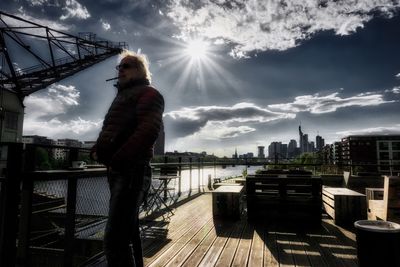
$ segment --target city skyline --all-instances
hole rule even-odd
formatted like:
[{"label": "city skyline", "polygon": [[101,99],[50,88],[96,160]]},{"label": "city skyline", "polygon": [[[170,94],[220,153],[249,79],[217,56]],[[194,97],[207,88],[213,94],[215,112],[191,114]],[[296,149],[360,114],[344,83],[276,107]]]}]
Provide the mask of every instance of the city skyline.
[{"label": "city skyline", "polygon": [[[83,31],[91,31],[102,37],[115,41],[126,41],[132,50],[148,54],[154,84],[166,99],[165,121],[166,151],[203,151],[220,156],[231,156],[236,148],[243,153],[251,152],[257,155],[257,146],[268,146],[272,141],[288,142],[292,139],[298,140],[298,126],[300,122],[304,131],[313,137],[320,134],[327,144],[352,134],[400,134],[400,123],[398,119],[400,94],[400,53],[397,48],[400,38],[400,5],[389,1],[361,1],[356,5],[348,1],[319,3],[315,2],[299,3],[267,1],[203,1],[197,5],[188,5],[181,1],[118,3],[102,0],[91,3],[80,1],[15,1],[7,0],[0,3],[0,10],[74,34]],[[85,140],[96,140],[105,113],[115,94],[112,83],[106,83],[105,79],[115,77],[114,66],[119,60],[115,57],[31,95],[25,99],[24,135],[45,135],[55,139],[70,138]],[[15,59],[16,66],[23,68],[29,66],[26,61]]]},{"label": "city skyline", "polygon": [[[273,141],[272,143],[261,146],[257,146],[257,154],[249,150],[243,151],[238,152],[236,147],[234,148],[235,152],[232,156],[232,158],[246,157],[253,158],[251,157],[266,158],[271,157],[271,153],[267,153],[270,146],[274,143],[278,143],[277,141]],[[55,144],[59,145],[59,141],[65,141],[63,138],[55,139],[48,138],[47,136],[25,135],[21,138],[24,143],[28,143]],[[286,144],[281,141],[280,143],[289,147],[289,149],[286,148],[287,152],[290,153],[290,146],[294,140],[294,149],[298,149],[295,151],[291,151],[293,153],[293,156],[297,156],[305,152],[315,152],[320,151],[317,146],[313,145],[317,143],[318,136],[324,140],[321,136],[317,135],[316,137],[316,142],[311,141],[309,142],[313,144],[309,151],[301,151],[301,145],[297,146],[297,140],[291,139]],[[208,155],[214,155],[214,153],[210,153],[207,151],[187,151],[189,150],[181,151],[175,150],[165,151],[164,149],[164,154],[179,153],[196,153]],[[83,140],[74,139],[66,141],[73,142],[76,141],[80,143],[83,147],[90,148],[94,145],[95,141],[93,140]],[[162,138],[163,134],[161,136],[161,139],[157,139],[157,141],[162,143],[155,145],[155,155],[162,155],[156,152],[158,146],[158,152],[162,150],[164,141]],[[226,157],[230,155],[223,155],[220,157]],[[287,157],[291,157],[288,153]],[[302,139],[299,137],[299,141]],[[159,147],[161,145],[162,148]]]}]

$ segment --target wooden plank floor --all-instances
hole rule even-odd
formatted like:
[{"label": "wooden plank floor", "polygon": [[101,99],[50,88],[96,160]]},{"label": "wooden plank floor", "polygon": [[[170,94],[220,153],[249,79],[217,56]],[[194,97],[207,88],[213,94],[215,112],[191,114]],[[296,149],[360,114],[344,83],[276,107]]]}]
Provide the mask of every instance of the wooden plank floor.
[{"label": "wooden plank floor", "polygon": [[191,266],[287,266],[357,266],[355,235],[351,232],[334,225],[331,219],[324,219],[320,227],[306,229],[302,227],[281,223],[274,223],[262,222],[248,223],[245,217],[239,221],[230,221],[214,220],[212,216],[212,195],[207,193],[175,209],[175,213],[167,223],[159,223],[145,230],[144,247],[144,258],[145,266]]}]

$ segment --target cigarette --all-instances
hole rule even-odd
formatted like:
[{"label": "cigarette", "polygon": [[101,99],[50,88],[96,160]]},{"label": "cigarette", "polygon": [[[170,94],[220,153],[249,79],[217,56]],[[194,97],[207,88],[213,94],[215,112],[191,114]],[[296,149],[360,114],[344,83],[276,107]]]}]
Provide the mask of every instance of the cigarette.
[{"label": "cigarette", "polygon": [[114,78],[107,79],[106,82],[109,81],[118,79],[118,77],[114,77]]}]

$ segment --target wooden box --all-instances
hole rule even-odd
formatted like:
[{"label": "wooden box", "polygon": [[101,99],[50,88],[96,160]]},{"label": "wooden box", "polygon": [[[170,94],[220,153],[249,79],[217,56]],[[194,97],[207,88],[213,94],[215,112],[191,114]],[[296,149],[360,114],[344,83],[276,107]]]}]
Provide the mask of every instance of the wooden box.
[{"label": "wooden box", "polygon": [[400,177],[396,176],[385,176],[384,181],[384,209],[385,215],[384,213],[385,220],[391,221],[395,222],[400,223]]},{"label": "wooden box", "polygon": [[259,175],[254,176],[248,175],[246,181],[246,189],[247,211],[248,220],[254,220],[263,217],[268,219],[289,221],[296,220],[296,223],[303,222],[309,224],[321,224],[322,202],[321,194],[322,184],[321,178],[301,177],[292,177],[288,178],[263,176]]},{"label": "wooden box", "polygon": [[323,206],[328,215],[334,219],[335,224],[340,225],[353,225],[354,222],[358,220],[362,220],[367,218],[366,197],[365,195],[346,188],[342,188],[324,187],[322,191]]},{"label": "wooden box", "polygon": [[241,198],[244,186],[237,185],[225,185],[219,186],[216,190],[212,192],[213,212],[213,216],[215,217],[228,218],[232,218],[239,219],[241,212]]}]

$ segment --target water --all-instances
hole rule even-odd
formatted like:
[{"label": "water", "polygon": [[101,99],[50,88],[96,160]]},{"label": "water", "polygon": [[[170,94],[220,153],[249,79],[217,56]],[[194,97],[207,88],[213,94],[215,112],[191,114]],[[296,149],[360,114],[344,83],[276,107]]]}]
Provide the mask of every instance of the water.
[{"label": "water", "polygon": [[[246,166],[234,166],[234,168],[230,165],[223,169],[221,166],[215,167],[205,167],[199,170],[194,168],[190,176],[190,170],[182,170],[181,175],[181,191],[184,192],[190,190],[190,183],[192,184],[192,188],[198,188],[200,183],[200,187],[207,186],[208,180],[208,176],[211,175],[211,178],[218,178],[225,179],[231,177],[241,176],[244,169],[246,169]],[[247,168],[248,174],[254,174],[255,171],[261,167],[259,166],[252,166]],[[175,188],[178,189],[178,187]]]},{"label": "water", "polygon": [[[78,179],[76,213],[78,214],[106,216],[108,211],[108,202],[110,195],[106,177],[95,177],[91,178]],[[183,195],[187,194],[190,192],[195,193],[202,187],[207,186],[208,180],[208,176],[224,179],[231,177],[241,176],[245,166],[228,166],[225,168],[219,167],[205,167],[200,169],[194,168],[190,171],[189,169],[182,170],[181,175],[181,191]],[[66,199],[67,195],[67,180],[55,180],[53,181],[39,181],[34,183],[34,191],[39,192],[56,197],[61,197]],[[168,186],[176,189],[171,192],[173,196],[179,192],[179,179],[173,179]],[[247,168],[248,174],[253,174],[260,166],[252,166]],[[153,184],[156,188],[159,182],[157,179],[153,179]],[[60,212],[65,213],[65,208],[63,211],[57,210]]]}]

